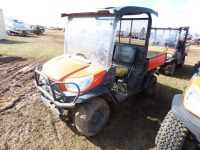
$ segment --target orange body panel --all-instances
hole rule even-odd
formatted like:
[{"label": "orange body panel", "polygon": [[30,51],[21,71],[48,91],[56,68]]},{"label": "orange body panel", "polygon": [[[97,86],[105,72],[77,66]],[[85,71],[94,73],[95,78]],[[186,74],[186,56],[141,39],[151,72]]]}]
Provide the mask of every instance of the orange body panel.
[{"label": "orange body panel", "polygon": [[42,70],[45,75],[51,79],[55,81],[62,81],[64,77],[65,78],[73,73],[74,73],[89,66],[89,64],[86,64],[82,62],[72,59],[68,58],[63,55],[61,56],[59,56],[52,59],[46,63],[44,65]]},{"label": "orange body panel", "polygon": [[155,51],[159,52],[172,53],[176,52],[176,50],[171,48],[165,47],[159,47],[153,46],[149,46],[148,49],[148,51]]},{"label": "orange body panel", "polygon": [[147,71],[149,71],[162,65],[164,65],[166,59],[166,55],[167,54],[163,53],[159,55],[151,58],[149,58],[149,62]]},{"label": "orange body panel", "polygon": [[[68,78],[78,78],[87,76],[92,75],[94,76],[94,79],[92,83],[88,88],[80,92],[85,92],[99,85],[101,82],[106,72],[106,69],[102,66],[97,65],[92,63],[90,64],[82,62],[81,61],[70,58],[63,55],[61,56],[59,56],[51,60],[44,64],[42,71],[45,75],[51,79],[51,80],[59,82],[65,82],[64,80]],[[64,91],[66,91],[67,90],[64,84],[60,84],[61,89]]]},{"label": "orange body panel", "polygon": [[[187,87],[184,92],[184,95],[187,93],[189,88],[194,85],[198,87],[199,91],[200,89],[200,76],[194,76],[191,80],[188,86]],[[185,105],[185,101],[183,101],[183,103],[184,107],[188,110],[193,114],[199,118],[200,118],[200,115],[198,114],[197,114],[188,108],[186,104]],[[185,100],[185,97],[184,98]]]}]

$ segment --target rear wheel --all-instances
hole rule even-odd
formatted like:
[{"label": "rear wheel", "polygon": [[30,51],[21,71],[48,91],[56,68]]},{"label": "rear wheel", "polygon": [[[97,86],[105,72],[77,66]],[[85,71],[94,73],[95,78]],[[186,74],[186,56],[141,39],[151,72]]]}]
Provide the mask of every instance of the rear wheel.
[{"label": "rear wheel", "polygon": [[157,77],[154,75],[153,75],[150,80],[149,83],[148,87],[147,88],[144,92],[145,96],[149,96],[153,95],[154,92],[155,94],[157,82]]},{"label": "rear wheel", "polygon": [[109,107],[107,102],[102,98],[99,97],[79,106],[75,114],[75,124],[78,131],[82,134],[86,136],[92,136],[96,134],[101,130],[102,130],[108,119],[109,115]]},{"label": "rear wheel", "polygon": [[155,141],[155,143],[159,149],[168,149],[179,150],[181,149],[186,138],[187,133],[188,131],[186,127],[178,120],[177,119],[172,112],[173,111],[169,111],[167,115],[162,123],[160,128],[157,134]]}]

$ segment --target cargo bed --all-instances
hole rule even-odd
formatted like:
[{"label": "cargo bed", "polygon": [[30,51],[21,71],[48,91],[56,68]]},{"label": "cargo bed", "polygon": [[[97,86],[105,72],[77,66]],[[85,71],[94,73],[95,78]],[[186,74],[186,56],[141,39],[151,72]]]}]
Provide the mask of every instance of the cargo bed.
[{"label": "cargo bed", "polygon": [[160,65],[164,65],[166,58],[166,53],[162,52],[152,51],[148,51],[147,55],[147,59],[149,59],[148,70],[149,71],[153,69],[162,66]]}]

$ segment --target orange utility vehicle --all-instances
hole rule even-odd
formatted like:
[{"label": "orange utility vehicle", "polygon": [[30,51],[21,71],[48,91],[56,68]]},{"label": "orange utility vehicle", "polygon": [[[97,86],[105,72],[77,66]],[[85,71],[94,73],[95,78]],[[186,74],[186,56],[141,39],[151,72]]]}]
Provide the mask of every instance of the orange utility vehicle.
[{"label": "orange utility vehicle", "polygon": [[163,121],[159,130],[156,137],[155,143],[159,149],[169,149],[178,150],[182,149],[183,146],[185,148],[183,149],[195,150],[200,149],[200,61],[196,63],[193,69],[193,75],[183,93],[184,94],[178,94],[174,96],[171,109]]},{"label": "orange utility vehicle", "polygon": [[[85,136],[92,136],[99,132],[103,128],[107,121],[109,116],[109,107],[108,102],[112,102],[116,103],[136,94],[143,92],[147,95],[151,95],[154,91],[156,87],[157,79],[155,75],[159,73],[157,67],[164,64],[166,56],[166,53],[154,52],[148,52],[148,47],[152,21],[151,14],[157,15],[156,11],[147,8],[130,6],[129,7],[115,8],[112,7],[89,12],[62,14],[62,17],[67,17],[67,24],[65,30],[65,35],[64,46],[65,54],[54,58],[45,63],[40,72],[38,65],[35,70],[35,80],[36,86],[42,95],[42,100],[58,117],[63,117],[65,109],[75,110],[74,120],[77,130]],[[125,37],[116,36],[116,32],[126,31],[129,33],[135,31],[140,32],[142,28],[145,35],[145,40],[136,39],[132,39],[131,36]]]},{"label": "orange utility vehicle", "polygon": [[164,72],[165,75],[173,76],[176,67],[182,67],[183,63],[184,65],[185,58],[187,55],[188,50],[189,52],[189,46],[191,45],[186,44],[186,40],[188,35],[189,29],[189,27],[181,27],[177,28],[152,28],[151,31],[151,35],[149,47],[149,51],[152,51],[163,52],[167,53],[167,58],[165,63],[161,68]]}]

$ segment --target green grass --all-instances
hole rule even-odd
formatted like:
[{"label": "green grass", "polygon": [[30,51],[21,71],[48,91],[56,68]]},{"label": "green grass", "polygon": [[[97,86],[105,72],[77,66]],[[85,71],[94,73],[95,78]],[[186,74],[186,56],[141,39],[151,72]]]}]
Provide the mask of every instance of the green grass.
[{"label": "green grass", "polygon": [[49,36],[44,35],[40,36],[34,35],[30,35],[29,37],[13,36],[8,36],[8,39],[6,40],[0,40],[0,53],[1,55],[10,56],[16,56],[26,58],[30,58],[39,59],[44,57],[46,58],[50,58],[63,54],[64,40],[62,31],[60,34],[59,41],[55,41],[55,38],[53,38]]}]

